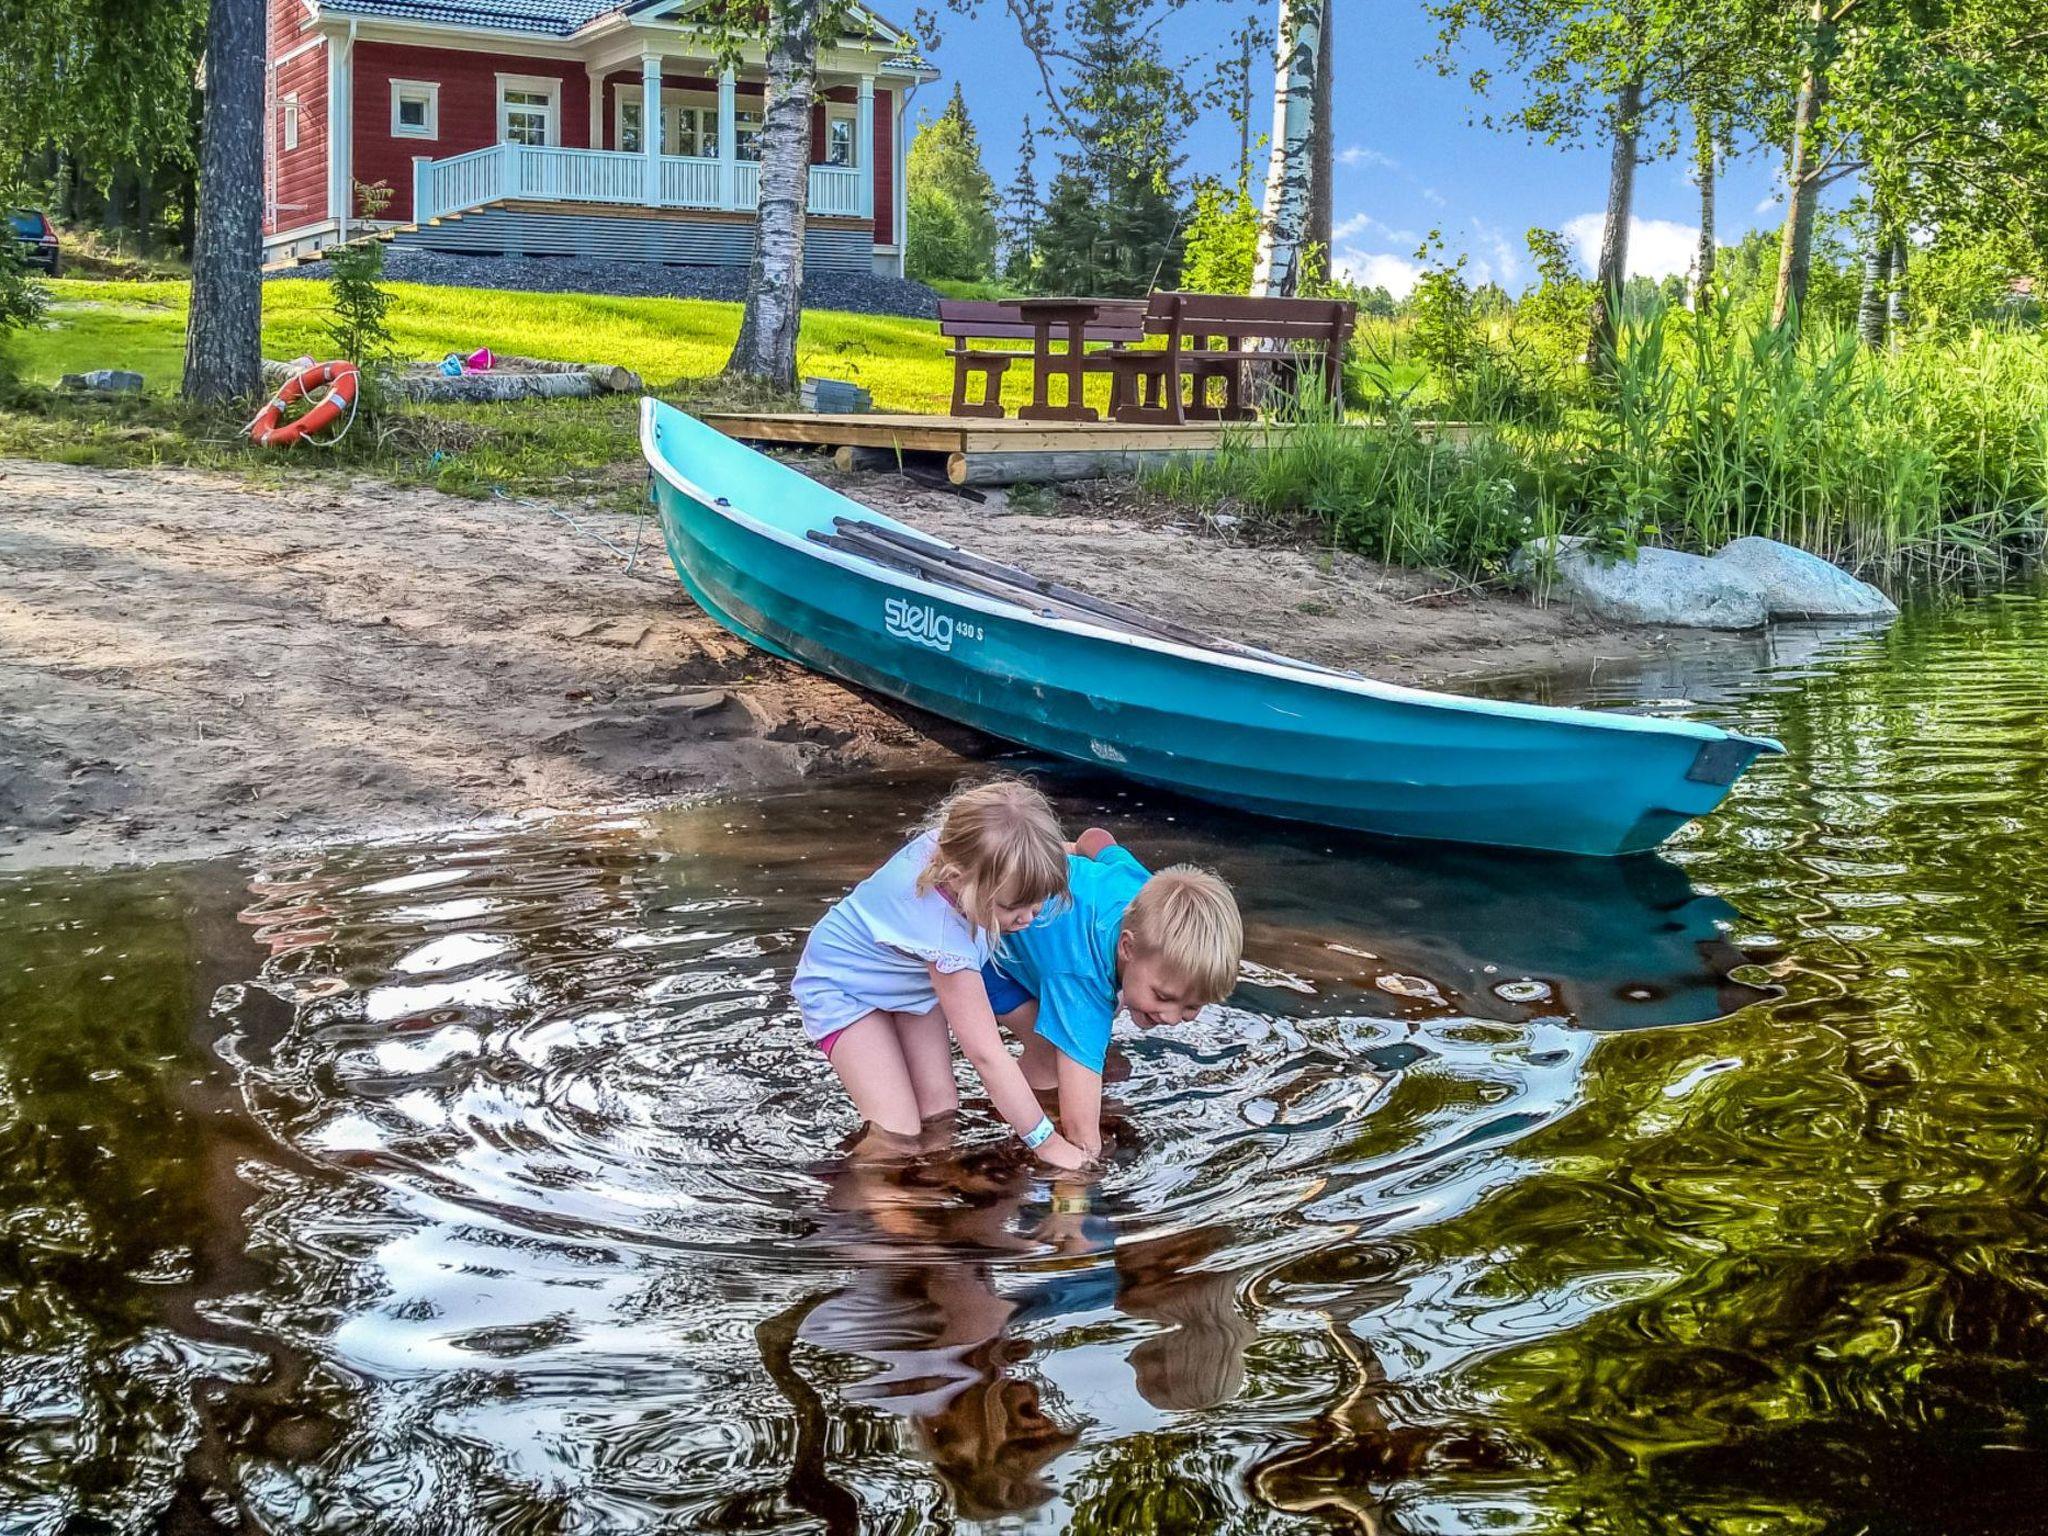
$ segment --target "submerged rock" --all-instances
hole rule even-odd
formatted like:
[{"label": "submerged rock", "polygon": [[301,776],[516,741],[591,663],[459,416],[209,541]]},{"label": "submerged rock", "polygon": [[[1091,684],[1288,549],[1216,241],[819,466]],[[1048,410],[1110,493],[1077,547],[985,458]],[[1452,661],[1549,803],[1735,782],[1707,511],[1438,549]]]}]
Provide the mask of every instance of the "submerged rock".
[{"label": "submerged rock", "polygon": [[1896,615],[1898,606],[1880,589],[1854,577],[1823,558],[1788,544],[1761,537],[1745,537],[1730,542],[1712,557],[1712,562],[1738,572],[1762,589],[1772,619],[1880,618]]},{"label": "submerged rock", "polygon": [[1516,555],[1511,569],[1527,585],[1537,583],[1548,552],[1553,556],[1556,570],[1550,586],[1573,604],[1604,618],[1630,623],[1723,629],[1750,629],[1766,624],[1771,612],[1762,587],[1733,564],[1668,549],[1641,546],[1634,561],[1614,558],[1592,548],[1584,537],[1563,536],[1526,545]]}]

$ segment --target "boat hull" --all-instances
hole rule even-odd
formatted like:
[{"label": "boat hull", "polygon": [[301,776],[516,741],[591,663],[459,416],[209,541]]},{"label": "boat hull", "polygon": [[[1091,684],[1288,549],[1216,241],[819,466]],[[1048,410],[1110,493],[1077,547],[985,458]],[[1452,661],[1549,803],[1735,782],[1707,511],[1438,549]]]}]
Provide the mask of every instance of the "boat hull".
[{"label": "boat hull", "polygon": [[1102,767],[1140,781],[1252,812],[1394,836],[1606,855],[1651,849],[1690,818],[1712,811],[1751,759],[1777,746],[1700,724],[1463,698],[1178,646],[1049,616],[1015,603],[935,584],[809,540],[839,515],[903,527],[651,400],[643,407],[643,441],[666,544],[685,589],[722,625],[776,655],[1031,748]]}]

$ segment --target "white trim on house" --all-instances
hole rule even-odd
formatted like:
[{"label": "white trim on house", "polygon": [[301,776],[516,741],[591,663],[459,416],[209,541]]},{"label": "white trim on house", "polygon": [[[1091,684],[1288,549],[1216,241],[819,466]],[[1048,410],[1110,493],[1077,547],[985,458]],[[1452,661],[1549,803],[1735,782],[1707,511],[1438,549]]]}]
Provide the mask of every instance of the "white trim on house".
[{"label": "white trim on house", "polygon": [[278,102],[281,124],[282,153],[295,152],[300,146],[300,105],[298,93],[294,91],[282,95]]},{"label": "white trim on house", "polygon": [[545,96],[546,100],[544,133],[546,147],[560,147],[562,143],[561,128],[561,106],[562,82],[559,77],[510,74],[501,72],[496,75],[496,143],[510,142],[507,92]]},{"label": "white trim on house", "polygon": [[[439,82],[392,78],[389,82],[390,92],[390,137],[429,140],[438,140],[438,102]],[[401,107],[410,98],[424,103],[423,122],[418,126],[407,125],[402,121]]]},{"label": "white trim on house", "polygon": [[279,69],[306,53],[325,45],[327,38],[323,35],[316,35],[272,59],[271,64],[273,69]]}]

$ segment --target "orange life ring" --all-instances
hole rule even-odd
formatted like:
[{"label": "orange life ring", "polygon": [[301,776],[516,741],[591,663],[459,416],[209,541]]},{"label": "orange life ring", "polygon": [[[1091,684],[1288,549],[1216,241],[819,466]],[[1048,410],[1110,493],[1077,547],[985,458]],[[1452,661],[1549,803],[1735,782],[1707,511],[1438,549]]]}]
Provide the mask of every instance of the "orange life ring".
[{"label": "orange life ring", "polygon": [[[293,443],[332,424],[353,406],[359,386],[359,372],[355,364],[344,360],[314,365],[289,378],[276,395],[251,422],[250,435],[258,445],[269,446]],[[283,419],[285,408],[323,385],[327,392],[302,415],[288,422]]]}]

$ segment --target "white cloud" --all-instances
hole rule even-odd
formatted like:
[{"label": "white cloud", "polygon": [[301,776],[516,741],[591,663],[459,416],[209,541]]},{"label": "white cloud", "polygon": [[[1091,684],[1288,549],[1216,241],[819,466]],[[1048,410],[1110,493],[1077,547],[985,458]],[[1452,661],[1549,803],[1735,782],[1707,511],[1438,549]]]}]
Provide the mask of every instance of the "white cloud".
[{"label": "white cloud", "polygon": [[1338,276],[1363,286],[1384,286],[1396,299],[1405,296],[1413,287],[1424,269],[1418,262],[1390,252],[1366,252],[1352,248],[1338,248],[1333,265]]},{"label": "white cloud", "polygon": [[1364,165],[1373,167],[1392,169],[1398,164],[1393,158],[1379,151],[1359,145],[1349,145],[1339,151],[1336,157],[1339,163],[1346,166]]},{"label": "white cloud", "polygon": [[1757,214],[1764,214],[1778,207],[1781,200],[1781,194],[1774,192],[1758,201],[1754,207],[1753,212]]},{"label": "white cloud", "polygon": [[1419,243],[1420,237],[1414,230],[1392,227],[1363,212],[1351,215],[1334,226],[1332,233],[1332,244],[1340,247],[1346,242],[1370,235],[1393,245],[1413,247]]},{"label": "white cloud", "polygon": [[[1646,276],[1658,279],[1674,274],[1683,276],[1689,272],[1696,254],[1699,228],[1669,220],[1631,218],[1626,276]],[[1588,270],[1596,269],[1605,218],[1599,213],[1585,213],[1564,222],[1561,232],[1575,245]]]},{"label": "white cloud", "polygon": [[1525,276],[1525,264],[1521,253],[1500,229],[1475,216],[1470,221],[1474,249],[1467,270],[1467,276],[1475,286],[1493,282],[1512,293],[1522,284]]},{"label": "white cloud", "polygon": [[1424,199],[1434,206],[1443,207],[1446,203],[1446,198],[1434,187],[1425,186],[1419,189]]}]

